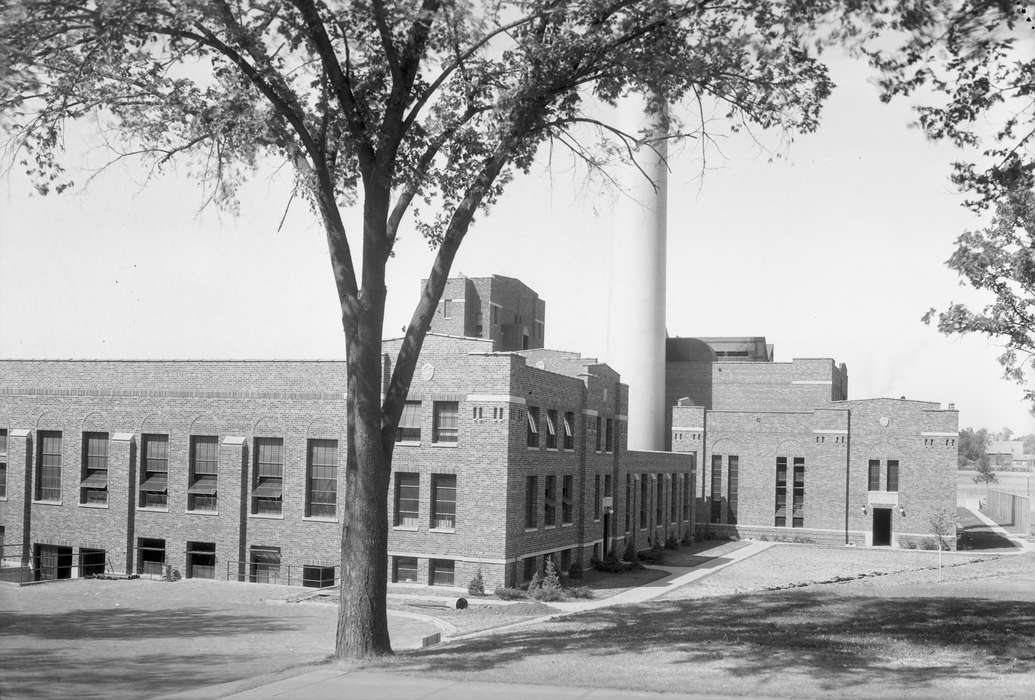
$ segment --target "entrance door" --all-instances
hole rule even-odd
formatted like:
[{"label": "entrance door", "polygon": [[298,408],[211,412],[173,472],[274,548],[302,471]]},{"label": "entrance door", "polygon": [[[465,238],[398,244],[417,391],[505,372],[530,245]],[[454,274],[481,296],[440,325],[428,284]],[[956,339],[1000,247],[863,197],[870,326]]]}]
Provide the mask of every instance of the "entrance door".
[{"label": "entrance door", "polygon": [[603,514],[603,530],[602,534],[603,542],[601,559],[606,558],[609,552],[610,542],[609,540],[610,536],[610,526],[612,514],[608,509]]},{"label": "entrance door", "polygon": [[892,525],[891,522],[892,510],[889,508],[873,508],[873,519],[872,542],[873,546],[891,546]]}]

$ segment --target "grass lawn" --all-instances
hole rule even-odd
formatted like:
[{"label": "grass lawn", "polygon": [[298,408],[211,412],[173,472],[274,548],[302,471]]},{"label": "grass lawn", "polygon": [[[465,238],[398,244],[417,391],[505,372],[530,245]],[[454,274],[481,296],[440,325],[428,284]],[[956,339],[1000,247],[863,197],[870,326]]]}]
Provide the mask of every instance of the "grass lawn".
[{"label": "grass lawn", "polygon": [[[905,571],[843,583],[808,586],[791,590],[660,601],[593,611],[549,622],[536,629],[520,629],[399,655],[384,664],[396,671],[462,679],[741,695],[857,696],[874,697],[1032,697],[1035,690],[1035,555],[1027,554],[935,570]],[[730,572],[751,561],[756,569],[768,564],[759,555],[726,570]]]},{"label": "grass lawn", "polygon": [[[149,580],[106,581],[85,579],[24,587],[0,585],[0,698],[140,698],[256,676],[326,659],[333,650],[336,618],[324,604],[285,604],[282,599],[295,597],[304,589],[231,582],[188,580],[171,583]],[[421,637],[439,630],[431,623],[390,614],[389,625],[395,645],[419,645]]]}]

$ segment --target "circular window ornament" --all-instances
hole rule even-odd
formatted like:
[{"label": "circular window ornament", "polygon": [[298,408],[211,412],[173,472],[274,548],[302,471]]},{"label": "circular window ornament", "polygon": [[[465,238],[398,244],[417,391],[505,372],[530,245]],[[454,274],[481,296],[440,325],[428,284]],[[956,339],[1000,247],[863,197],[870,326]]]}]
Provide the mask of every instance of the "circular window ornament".
[{"label": "circular window ornament", "polygon": [[879,423],[881,427],[886,428],[889,426],[890,422],[890,418],[886,416],[882,416],[879,420]]},{"label": "circular window ornament", "polygon": [[423,365],[421,369],[421,376],[422,380],[426,381],[430,381],[434,376],[435,372],[435,368],[432,364],[428,363]]}]

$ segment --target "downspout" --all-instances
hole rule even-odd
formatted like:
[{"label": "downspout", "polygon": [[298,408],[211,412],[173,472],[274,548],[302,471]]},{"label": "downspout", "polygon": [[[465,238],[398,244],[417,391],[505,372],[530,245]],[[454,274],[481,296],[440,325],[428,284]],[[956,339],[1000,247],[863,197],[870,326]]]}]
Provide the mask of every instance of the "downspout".
[{"label": "downspout", "polygon": [[846,453],[845,476],[845,503],[844,514],[845,532],[844,536],[845,540],[845,545],[849,545],[849,520],[850,498],[850,465],[851,443],[851,413],[848,409],[847,421],[846,446],[845,444]]}]

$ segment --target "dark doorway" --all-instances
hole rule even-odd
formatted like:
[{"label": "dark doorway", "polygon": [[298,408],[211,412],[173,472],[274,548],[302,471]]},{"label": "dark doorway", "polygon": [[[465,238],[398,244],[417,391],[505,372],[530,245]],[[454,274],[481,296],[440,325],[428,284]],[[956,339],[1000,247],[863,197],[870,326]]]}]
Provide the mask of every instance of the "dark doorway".
[{"label": "dark doorway", "polygon": [[65,546],[46,545],[37,543],[35,547],[33,567],[35,572],[34,580],[41,581],[72,578],[72,569],[73,553],[71,547]]},{"label": "dark doorway", "polygon": [[602,524],[603,531],[602,534],[602,554],[601,558],[605,558],[608,556],[610,549],[610,528],[612,513],[610,509],[608,509],[603,513]]},{"label": "dark doorway", "polygon": [[891,546],[892,524],[892,510],[888,508],[873,508],[873,521],[872,542],[873,546]]},{"label": "dark doorway", "polygon": [[80,576],[84,577],[93,576],[100,576],[105,574],[106,554],[105,550],[101,549],[84,548],[80,547],[79,552],[79,556]]}]

